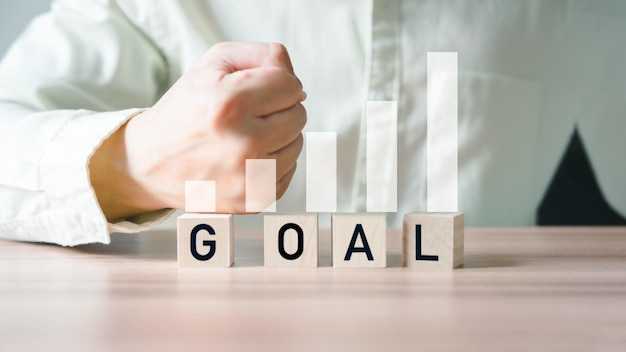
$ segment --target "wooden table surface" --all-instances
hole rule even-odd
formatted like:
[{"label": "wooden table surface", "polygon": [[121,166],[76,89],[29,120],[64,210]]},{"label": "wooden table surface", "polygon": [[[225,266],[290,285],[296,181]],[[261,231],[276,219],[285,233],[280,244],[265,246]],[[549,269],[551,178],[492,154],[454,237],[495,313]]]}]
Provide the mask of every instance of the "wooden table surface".
[{"label": "wooden table surface", "polygon": [[626,351],[626,228],[510,228],[486,229],[468,228],[465,239],[465,264],[463,268],[442,272],[420,272],[400,267],[400,231],[390,229],[388,237],[388,269],[334,269],[330,267],[330,244],[328,231],[320,235],[320,267],[316,269],[264,269],[261,231],[236,230],[236,267],[225,269],[177,269],[175,231],[155,231],[134,235],[114,235],[112,245],[88,245],[72,248],[35,244],[0,241],[0,351],[311,351],[534,351]]}]

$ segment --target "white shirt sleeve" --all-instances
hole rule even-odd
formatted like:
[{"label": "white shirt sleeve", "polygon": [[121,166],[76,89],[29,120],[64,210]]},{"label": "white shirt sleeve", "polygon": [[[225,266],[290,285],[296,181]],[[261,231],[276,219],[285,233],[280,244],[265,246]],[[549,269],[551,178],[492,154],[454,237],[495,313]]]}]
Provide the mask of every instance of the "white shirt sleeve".
[{"label": "white shirt sleeve", "polygon": [[103,140],[143,107],[152,105],[168,85],[167,66],[160,52],[151,42],[112,2],[103,0],[64,0],[54,2],[50,12],[36,19],[13,45],[0,64],[0,237],[14,240],[49,242],[64,245],[74,245],[92,242],[109,243],[109,232],[131,232],[149,228],[170,212],[165,210],[122,221],[116,224],[109,224],[103,215],[91,186],[87,166],[90,157]]}]

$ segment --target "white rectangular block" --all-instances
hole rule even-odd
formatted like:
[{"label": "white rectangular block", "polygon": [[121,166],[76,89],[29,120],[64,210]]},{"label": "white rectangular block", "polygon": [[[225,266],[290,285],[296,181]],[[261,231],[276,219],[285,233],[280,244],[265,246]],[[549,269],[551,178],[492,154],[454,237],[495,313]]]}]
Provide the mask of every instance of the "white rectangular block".
[{"label": "white rectangular block", "polygon": [[397,101],[368,101],[366,115],[366,194],[367,198],[366,207],[368,212],[397,212]]},{"label": "white rectangular block", "polygon": [[245,173],[246,201],[246,212],[256,213],[264,211],[267,212],[276,212],[276,159],[247,159]]},{"label": "white rectangular block", "polygon": [[377,214],[331,214],[332,248],[332,259],[333,267],[337,268],[342,267],[386,267],[386,219],[385,215]]},{"label": "white rectangular block", "polygon": [[318,214],[276,214],[276,215],[264,215],[264,262],[266,267],[318,267]]},{"label": "white rectangular block", "polygon": [[464,242],[464,213],[412,213],[404,215],[403,228],[403,261],[405,266],[421,269],[452,269],[463,264]]},{"label": "white rectangular block", "polygon": [[306,212],[335,212],[337,209],[337,132],[306,132]]},{"label": "white rectangular block", "polygon": [[227,214],[207,214],[187,213],[178,217],[177,222],[177,251],[179,268],[197,268],[220,267],[230,267],[234,262],[234,219],[233,215]]},{"label": "white rectangular block", "polygon": [[185,183],[185,212],[204,213],[214,213],[216,210],[216,182],[211,180],[187,180]]},{"label": "white rectangular block", "polygon": [[427,211],[432,212],[458,212],[458,54],[454,52],[428,52],[427,57],[427,139],[426,143],[427,161]]}]

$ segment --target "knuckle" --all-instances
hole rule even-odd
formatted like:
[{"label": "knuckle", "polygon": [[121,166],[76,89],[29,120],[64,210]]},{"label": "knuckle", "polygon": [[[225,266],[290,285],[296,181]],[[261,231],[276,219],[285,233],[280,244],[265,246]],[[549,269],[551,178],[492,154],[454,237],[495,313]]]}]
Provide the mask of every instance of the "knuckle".
[{"label": "knuckle", "polygon": [[245,83],[248,80],[253,79],[253,73],[249,70],[239,70],[241,71],[237,71],[233,74],[232,74],[230,78],[232,79],[235,86]]},{"label": "knuckle", "polygon": [[304,144],[304,137],[302,133],[300,133],[297,138],[296,140],[297,144],[299,150],[301,150]]},{"label": "knuckle", "polygon": [[298,103],[290,109],[289,113],[288,126],[289,130],[294,131],[294,132],[303,130],[307,122],[307,114],[305,109],[302,105]]},{"label": "knuckle", "polygon": [[307,112],[305,107],[300,103],[299,102],[296,106],[297,112],[297,119],[300,123],[300,129],[303,129],[306,124],[308,120]]},{"label": "knuckle", "polygon": [[207,51],[206,54],[210,54],[210,53],[215,51],[220,52],[226,50],[227,50],[232,47],[232,43],[228,42],[218,42],[210,47]]},{"label": "knuckle", "polygon": [[271,57],[275,60],[279,62],[283,62],[288,60],[289,58],[288,52],[285,46],[281,43],[280,43],[275,42],[267,44],[269,45],[269,52]]},{"label": "knuckle", "polygon": [[208,49],[204,52],[199,61],[199,62],[204,63],[208,63],[212,62],[226,51],[230,45],[230,43],[222,42],[220,42],[213,45]]},{"label": "knuckle", "polygon": [[300,102],[302,94],[302,88],[297,78],[290,74],[285,71],[280,72],[276,72],[275,74],[280,75],[280,79],[282,83],[281,91],[295,104]]}]

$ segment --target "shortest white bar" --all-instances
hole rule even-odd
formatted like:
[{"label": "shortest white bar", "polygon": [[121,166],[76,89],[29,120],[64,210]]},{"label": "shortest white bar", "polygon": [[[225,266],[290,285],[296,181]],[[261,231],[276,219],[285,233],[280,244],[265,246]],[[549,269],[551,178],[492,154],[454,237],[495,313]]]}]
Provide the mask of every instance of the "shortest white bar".
[{"label": "shortest white bar", "polygon": [[306,212],[336,212],[337,208],[337,132],[306,132]]},{"label": "shortest white bar", "polygon": [[185,183],[185,211],[189,213],[212,213],[216,212],[216,182],[212,180],[187,180]]},{"label": "shortest white bar", "polygon": [[261,212],[276,212],[276,159],[246,159],[245,181],[246,197],[246,212],[250,212],[254,213]]}]

